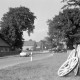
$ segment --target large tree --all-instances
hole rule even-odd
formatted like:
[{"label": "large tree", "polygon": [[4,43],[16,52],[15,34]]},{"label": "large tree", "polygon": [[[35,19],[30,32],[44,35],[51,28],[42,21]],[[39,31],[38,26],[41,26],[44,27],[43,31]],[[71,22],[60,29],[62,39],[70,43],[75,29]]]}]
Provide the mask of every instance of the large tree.
[{"label": "large tree", "polygon": [[75,7],[79,8],[80,6],[80,0],[62,0],[63,4],[65,2],[67,3],[61,8],[63,9],[73,7],[74,8]]},{"label": "large tree", "polygon": [[[78,10],[80,10],[80,0],[62,0],[63,3],[66,2],[66,4],[62,7],[62,9],[69,9],[71,8],[74,9],[77,8]],[[76,38],[77,40],[74,41],[79,42],[80,39],[80,35],[74,35],[74,37],[76,36]],[[79,22],[79,18],[77,17],[76,21],[77,20],[76,22],[79,23],[77,24],[78,28],[80,26],[79,24],[80,24],[80,22]],[[78,31],[78,34],[80,34],[80,32]],[[74,40],[71,37],[70,39]],[[76,14],[75,15],[76,15]],[[79,16],[79,15],[78,15]]]},{"label": "large tree", "polygon": [[34,21],[36,17],[35,15],[34,17],[34,13],[29,10],[29,8],[23,7],[17,7],[15,8],[9,8],[9,11],[5,14],[4,14],[0,23],[1,27],[0,33],[2,34],[5,39],[11,46],[11,47],[16,48],[22,48],[23,43],[23,39],[22,34],[23,36],[23,31],[27,31],[30,36],[31,31],[32,33],[35,27],[34,26]]},{"label": "large tree", "polygon": [[52,41],[56,40],[54,41],[58,42],[62,40],[67,39],[68,41],[69,46],[68,44],[69,47],[71,45],[72,47],[73,43],[79,42],[80,40],[80,10],[77,8],[73,8],[75,9],[66,9],[62,11],[64,12],[60,12],[59,15],[55,16],[53,19],[48,21],[49,29],[49,36],[54,40]]}]

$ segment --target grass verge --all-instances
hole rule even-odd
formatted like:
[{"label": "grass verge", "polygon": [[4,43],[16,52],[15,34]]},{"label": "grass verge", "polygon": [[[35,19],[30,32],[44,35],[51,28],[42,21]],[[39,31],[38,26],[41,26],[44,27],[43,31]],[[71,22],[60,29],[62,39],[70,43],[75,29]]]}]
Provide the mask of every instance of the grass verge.
[{"label": "grass verge", "polygon": [[80,76],[76,76],[76,78],[73,73],[72,73],[67,76],[63,77],[59,77],[57,74],[57,72],[62,63],[66,60],[67,56],[67,54],[65,53],[57,53],[53,55],[53,56],[46,59],[44,59],[36,61],[30,62],[23,64],[18,65],[13,67],[11,67],[4,69],[0,70],[0,80],[80,80]]}]

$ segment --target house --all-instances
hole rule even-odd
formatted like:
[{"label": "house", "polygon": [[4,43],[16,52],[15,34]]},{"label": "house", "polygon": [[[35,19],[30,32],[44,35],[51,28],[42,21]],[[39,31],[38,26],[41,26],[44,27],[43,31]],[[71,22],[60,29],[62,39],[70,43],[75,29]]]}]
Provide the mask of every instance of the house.
[{"label": "house", "polygon": [[37,44],[36,49],[37,50],[43,50],[43,43],[40,41],[35,43]]},{"label": "house", "polygon": [[30,39],[29,41],[24,41],[22,49],[25,50],[36,50],[36,42]]},{"label": "house", "polygon": [[9,52],[10,50],[10,46],[3,38],[2,39],[0,35],[0,52]]},{"label": "house", "polygon": [[36,50],[46,50],[48,46],[47,46],[45,42],[41,40],[42,41],[36,42],[37,45]]},{"label": "house", "polygon": [[44,50],[46,46],[42,41],[37,42],[30,39],[29,41],[24,41],[22,49],[25,50]]}]

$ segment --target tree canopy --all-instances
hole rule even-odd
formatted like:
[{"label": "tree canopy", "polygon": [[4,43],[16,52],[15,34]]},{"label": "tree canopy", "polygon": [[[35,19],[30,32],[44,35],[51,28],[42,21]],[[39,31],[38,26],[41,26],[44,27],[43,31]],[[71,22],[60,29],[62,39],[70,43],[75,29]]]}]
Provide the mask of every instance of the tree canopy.
[{"label": "tree canopy", "polygon": [[66,3],[62,8],[62,12],[59,12],[59,14],[55,16],[51,21],[51,19],[47,21],[49,28],[49,33],[48,31],[49,37],[49,38],[52,42],[53,44],[57,44],[61,41],[66,40],[67,42],[68,47],[72,47],[74,43],[80,43],[80,0],[62,0],[63,4],[65,1]]},{"label": "tree canopy", "polygon": [[65,1],[66,3],[62,8],[62,9],[67,8],[69,8],[73,6],[74,7],[78,7],[76,8],[80,7],[80,0],[62,0],[63,4]]},{"label": "tree canopy", "polygon": [[34,25],[34,21],[36,17],[35,15],[34,17],[34,13],[29,10],[29,8],[23,7],[17,7],[15,8],[9,8],[9,11],[5,14],[4,14],[0,23],[1,27],[0,33],[1,33],[9,44],[14,48],[22,48],[23,43],[23,39],[22,34],[23,36],[23,31],[27,31],[30,36],[31,31],[32,33],[35,27]]},{"label": "tree canopy", "polygon": [[49,30],[49,36],[54,40],[52,41],[56,40],[56,42],[61,42],[59,41],[67,39],[68,40],[68,44],[70,45],[74,45],[72,44],[80,41],[80,10],[77,8],[73,8],[75,9],[66,9],[59,13],[59,15],[55,16],[52,20],[48,20]]}]

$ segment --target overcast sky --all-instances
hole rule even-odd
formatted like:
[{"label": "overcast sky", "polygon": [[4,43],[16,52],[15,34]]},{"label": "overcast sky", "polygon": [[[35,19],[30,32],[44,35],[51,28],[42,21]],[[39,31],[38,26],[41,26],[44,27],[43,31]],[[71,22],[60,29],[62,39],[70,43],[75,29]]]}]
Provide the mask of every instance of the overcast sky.
[{"label": "overcast sky", "polygon": [[25,31],[24,34],[24,36],[23,34],[25,40],[34,39],[32,40],[40,41],[41,39],[45,39],[43,38],[47,36],[48,28],[48,26],[46,22],[48,19],[53,19],[51,18],[58,14],[61,9],[62,5],[61,0],[0,0],[0,20],[2,18],[4,13],[8,12],[9,8],[11,7],[15,7],[24,6],[30,9],[34,14],[37,18],[35,21],[35,27],[34,32],[35,33],[31,34],[30,38]]}]

